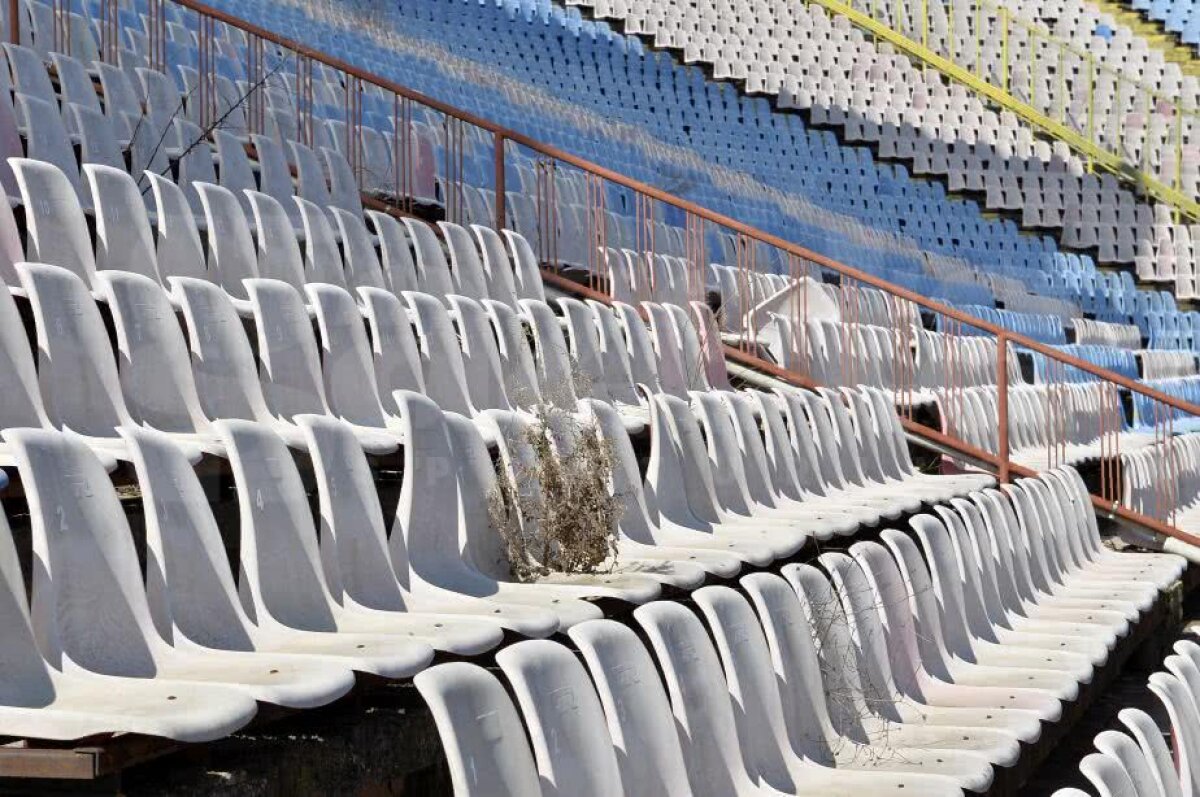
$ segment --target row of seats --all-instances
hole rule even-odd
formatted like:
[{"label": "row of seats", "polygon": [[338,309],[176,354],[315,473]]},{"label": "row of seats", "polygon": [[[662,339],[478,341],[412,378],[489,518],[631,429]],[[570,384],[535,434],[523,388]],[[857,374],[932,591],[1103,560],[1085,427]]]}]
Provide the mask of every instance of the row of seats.
[{"label": "row of seats", "polygon": [[1200,46],[1200,18],[1196,15],[1194,6],[1190,3],[1179,0],[1131,0],[1131,6],[1147,15],[1151,19],[1159,21],[1169,30],[1178,34],[1183,42],[1195,48]]},{"label": "row of seats", "polygon": [[609,619],[582,623],[568,633],[579,653],[550,640],[516,643],[496,656],[502,678],[467,662],[429,668],[415,679],[440,731],[456,794],[618,794],[633,791],[695,795],[892,793],[949,794],[986,791],[1002,771],[1016,763],[1021,745],[1037,742],[1045,723],[1055,723],[1161,589],[1180,574],[1183,563],[1167,555],[1120,555],[1103,548],[1086,518],[1093,516],[1077,473],[1065,468],[1005,489],[980,491],[910,520],[910,530],[885,529],[878,542],[856,542],[847,553],[823,553],[811,564],[787,564],[779,574],[757,573],[742,577],[739,590],[715,585],[694,592],[695,612],[680,603],[652,602],[633,612],[637,631]]},{"label": "row of seats", "polygon": [[1196,508],[1200,501],[1200,438],[1194,424],[1184,424],[1174,435],[1166,435],[1160,431],[1158,440],[1152,447],[1122,455],[1122,500],[1125,505],[1146,516],[1155,518],[1192,533],[1200,529]]},{"label": "row of seats", "polygon": [[[919,404],[930,402],[937,387],[952,382],[965,386],[995,385],[997,376],[997,343],[989,337],[955,335],[924,329],[898,329],[839,321],[793,321],[784,314],[775,314],[774,323],[778,339],[768,342],[768,350],[783,352],[778,361],[788,370],[809,376],[821,384],[832,386],[863,385],[900,392],[897,400]],[[1023,376],[1016,358],[1008,360],[1008,378],[1011,383],[1023,382]]]},{"label": "row of seats", "polygon": [[[1150,715],[1138,708],[1122,708],[1118,716],[1124,730],[1104,730],[1093,739],[1096,750],[1081,759],[1078,770],[1101,795],[1145,794],[1166,797],[1177,797],[1191,793],[1199,786],[1195,763],[1200,752],[1200,645],[1191,639],[1181,639],[1174,644],[1173,651],[1163,662],[1165,669],[1149,676],[1148,688],[1161,702],[1169,719],[1171,746],[1164,740],[1164,732]],[[1054,792],[1054,797],[1084,797],[1087,792],[1074,788],[1064,788]]]},{"label": "row of seats", "polygon": [[1142,339],[1140,331],[1136,326],[1117,324],[1091,319],[1081,318],[1074,320],[1072,325],[1074,342],[1078,344],[1093,345],[1101,345],[1127,349],[1142,349]]},{"label": "row of seats", "polygon": [[[1105,382],[1070,383],[1057,382],[1052,384],[1011,385],[1008,395],[1009,459],[1039,472],[1058,463],[1077,464],[1109,455],[1107,446],[1112,445],[1112,451],[1131,452],[1152,444],[1155,436],[1139,427],[1131,427],[1121,406],[1115,405]],[[955,389],[941,388],[937,399],[944,432],[992,454],[999,453],[998,407],[999,395],[995,385]]]},{"label": "row of seats", "polygon": [[[1170,422],[1174,432],[1200,431],[1200,424],[1189,414],[1165,406],[1151,398],[1140,394],[1133,394],[1133,420],[1136,427],[1146,431]],[[1145,380],[1147,386],[1167,395],[1193,403],[1200,403],[1200,378],[1192,375],[1179,377]]]},{"label": "row of seats", "polygon": [[[363,212],[356,184],[337,177],[344,160],[300,148],[283,110],[269,136],[229,142],[230,156],[199,150],[208,168],[175,165],[176,181],[129,163],[82,162],[62,151],[59,166],[38,158],[29,115],[25,155],[10,160],[21,212],[0,202],[0,330],[9,379],[0,382],[5,464],[15,468],[29,501],[35,562],[28,586],[0,528],[0,570],[6,581],[14,656],[4,713],[19,736],[63,740],[121,731],[199,742],[229,734],[252,719],[259,703],[304,709],[337,701],[363,673],[395,679],[419,674],[433,659],[490,656],[507,633],[527,637],[588,633],[610,602],[645,606],[639,613],[688,612],[681,604],[652,603],[665,594],[794,560],[804,549],[937,506],[915,530],[936,542],[902,536],[823,556],[819,604],[840,609],[840,625],[811,620],[836,693],[856,701],[850,708],[822,697],[831,727],[809,752],[779,744],[784,697],[769,688],[768,647],[744,644],[742,621],[728,627],[726,658],[757,655],[757,678],[696,661],[697,645],[662,632],[677,671],[690,668],[671,698],[700,713],[688,729],[731,744],[681,746],[702,792],[758,779],[784,789],[840,790],[841,773],[814,785],[815,763],[849,763],[835,748],[840,738],[946,776],[893,778],[882,765],[859,786],[928,786],[938,793],[985,789],[1074,697],[1180,568],[1168,557],[1145,566],[1103,551],[1079,475],[1065,470],[1000,493],[986,474],[922,474],[914,466],[882,360],[914,313],[876,293],[732,272],[724,263],[696,275],[680,257],[605,252],[612,293],[624,261],[629,292],[612,304],[546,295],[531,242],[515,232]],[[489,510],[500,477],[528,479],[535,447],[570,454],[569,424],[593,429],[613,454],[612,492],[621,506],[612,553],[598,572],[516,579]],[[725,320],[782,309],[797,290],[821,298],[832,336],[860,335],[875,386],[796,390],[734,390],[723,357],[721,322],[696,293],[718,291]],[[204,457],[228,461],[239,509],[239,548],[232,556],[193,465]],[[995,353],[985,340],[930,332],[929,366],[995,373]],[[1077,632],[1044,640],[1000,637],[1031,612],[1029,591],[1055,594]],[[520,772],[516,794],[542,790],[519,752],[525,736],[481,709],[468,724],[498,749],[515,745],[498,767]],[[131,462],[146,506],[146,572],[108,475],[119,461]],[[1008,559],[967,592],[947,585],[938,602],[959,608],[949,620],[912,579],[942,580],[997,550]],[[390,535],[368,457],[399,452],[403,479]],[[585,755],[597,767],[559,790],[618,791],[621,765],[593,743]],[[724,692],[750,682],[762,685],[746,731],[720,716]],[[579,722],[586,689],[562,691],[539,663],[528,683]],[[181,87],[140,67],[145,104]],[[543,737],[547,771],[572,764],[554,730]],[[274,145],[291,159],[274,191],[262,165]],[[184,21],[170,20],[184,59],[195,40]],[[336,80],[321,68],[314,95],[328,106]],[[651,443],[645,477],[631,436],[647,432]],[[1036,577],[1014,572],[1030,551],[1043,551]],[[496,786],[468,764],[459,775],[489,791]],[[941,649],[925,650],[925,630],[941,624]],[[525,644],[495,654],[501,665],[524,656]],[[235,161],[251,179],[222,184]],[[988,608],[1001,583],[1017,598]],[[301,472],[291,451],[306,451],[313,473]],[[654,276],[645,291],[634,276],[644,264]],[[304,485],[315,483],[320,528]],[[6,50],[10,69],[30,52]],[[277,109],[296,91],[283,80]],[[1146,584],[1113,583],[1127,571]],[[1081,392],[1080,426],[1092,418]],[[246,39],[224,35],[235,55]]]}]

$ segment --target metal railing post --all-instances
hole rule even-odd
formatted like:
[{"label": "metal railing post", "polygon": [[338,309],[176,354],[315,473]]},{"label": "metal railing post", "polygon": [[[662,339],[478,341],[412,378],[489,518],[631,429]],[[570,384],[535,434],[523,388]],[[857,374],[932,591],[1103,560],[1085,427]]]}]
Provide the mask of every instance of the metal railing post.
[{"label": "metal railing post", "polygon": [[495,227],[497,231],[504,230],[506,223],[506,183],[505,136],[497,130],[494,134],[494,155]]},{"label": "metal railing post", "polygon": [[1000,483],[1007,483],[1009,479],[1010,452],[1009,441],[1008,384],[1008,342],[1007,335],[1002,332],[997,335],[997,372],[996,376],[998,404],[998,427],[997,478]]}]

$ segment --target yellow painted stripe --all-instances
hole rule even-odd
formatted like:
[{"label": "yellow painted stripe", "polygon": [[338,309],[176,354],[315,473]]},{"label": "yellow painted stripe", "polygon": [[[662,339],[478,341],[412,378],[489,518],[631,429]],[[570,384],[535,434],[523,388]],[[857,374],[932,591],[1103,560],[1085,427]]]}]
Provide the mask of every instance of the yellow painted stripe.
[{"label": "yellow painted stripe", "polygon": [[906,36],[884,23],[869,16],[838,0],[809,0],[836,14],[846,16],[856,25],[989,99],[1003,108],[1009,110],[1040,130],[1066,143],[1075,151],[1137,190],[1173,207],[1193,219],[1200,219],[1200,202],[1153,177],[1118,154],[1110,151],[1069,127],[1047,116],[1042,112]]}]

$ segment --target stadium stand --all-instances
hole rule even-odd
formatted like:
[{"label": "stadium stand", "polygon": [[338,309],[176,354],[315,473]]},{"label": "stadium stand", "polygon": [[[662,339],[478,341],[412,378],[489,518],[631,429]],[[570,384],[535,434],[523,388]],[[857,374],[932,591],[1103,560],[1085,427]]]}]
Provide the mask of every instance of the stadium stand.
[{"label": "stadium stand", "polygon": [[[753,8],[725,0],[696,6],[666,2],[626,10],[624,4],[590,3],[598,17],[621,19],[627,29],[653,38],[656,45],[682,50],[685,62],[710,64],[715,76],[745,81],[747,92],[777,97],[780,107],[806,109],[815,124],[839,126],[846,141],[872,143],[883,157],[911,162],[913,173],[945,175],[950,189],[983,192],[987,208],[1020,213],[1024,227],[1058,229],[1062,244],[1073,249],[1095,249],[1101,263],[1136,263],[1140,279],[1172,281],[1179,297],[1195,296],[1195,263],[1190,228],[1173,222],[1170,205],[1142,203],[1111,174],[1096,177],[1064,142],[1037,138],[1037,130],[1015,113],[990,111],[984,97],[870,38],[843,18],[814,5],[770,4]],[[1122,27],[1109,38],[1096,35],[1100,16],[1081,2],[933,7],[918,3],[876,4],[861,2],[849,4],[951,61],[968,65],[973,73],[1048,116],[1058,114],[1067,124],[1193,198],[1196,194],[1200,163],[1190,143],[1191,116],[1178,110],[1196,108],[1196,79],[1150,55],[1162,55]]]},{"label": "stadium stand", "polygon": [[[685,794],[1018,793],[1030,766],[1057,743],[1152,629],[1196,554],[1189,521],[1200,485],[1196,390],[1195,314],[1076,253],[1068,253],[855,148],[567,10],[543,4],[403,3],[354,30],[369,5],[242,3],[259,32],[186,2],[24,3],[0,63],[0,182],[0,353],[0,463],[29,516],[0,522],[7,643],[0,680],[0,734],[18,740],[0,770],[28,747],[52,761],[134,736],[200,743],[389,682],[413,680],[434,716],[456,794]],[[560,471],[536,471],[540,456],[560,465],[592,441],[607,453],[612,545],[598,566],[523,578],[497,525],[497,496],[551,488]],[[480,115],[475,120],[337,65],[320,54],[346,57]],[[1102,540],[1095,503],[1138,528],[1145,552],[1115,551]],[[617,169],[615,176],[536,142],[542,137]],[[517,532],[531,535],[546,518],[515,511]],[[319,49],[301,56],[273,38],[282,32]],[[137,525],[125,510],[132,487],[141,506]],[[939,468],[913,458],[932,445]]]},{"label": "stadium stand", "polygon": [[1161,22],[1167,30],[1176,33],[1181,41],[1195,49],[1200,46],[1200,23],[1191,4],[1174,0],[1133,0],[1130,4],[1132,8],[1142,12],[1149,18]]},{"label": "stadium stand", "polygon": [[[654,184],[665,185],[715,210],[728,209],[727,179],[715,193],[702,187],[710,181],[701,173],[684,173],[669,145],[680,143],[714,163],[746,170],[751,178],[881,229],[900,230],[921,249],[953,258],[947,265],[938,258],[926,270],[889,262],[888,278],[922,290],[915,273],[923,270],[964,278],[963,263],[1012,279],[1022,294],[1062,297],[1079,306],[1094,296],[1102,306],[1087,311],[1150,328],[1148,309],[1155,315],[1168,309],[1157,298],[1096,269],[1090,257],[1046,253],[1048,241],[1019,236],[1011,225],[980,221],[968,204],[946,199],[939,186],[908,180],[906,171],[875,162],[867,150],[840,146],[825,132],[805,129],[798,117],[771,112],[762,99],[739,97],[727,87],[707,82],[699,70],[675,66],[668,57],[644,50],[639,40],[614,35],[606,26],[585,21],[550,4],[476,4],[449,0],[389,9],[391,26],[385,28],[342,4],[273,4],[258,17],[303,42],[330,28],[343,31],[355,47],[331,45],[344,58],[404,78],[431,95],[452,96],[463,107],[519,130],[535,131],[554,143],[583,144],[590,159]],[[827,232],[839,223],[826,224],[819,231],[806,224],[789,223],[787,237],[820,252],[850,260]],[[633,160],[625,148],[613,149],[606,140],[631,137],[652,151],[651,158]],[[518,110],[477,89],[487,84],[535,107]],[[769,233],[778,229],[780,215],[739,211]],[[972,302],[955,287],[927,288],[950,300]],[[1099,177],[1083,179],[1080,198],[1100,191]],[[613,118],[642,129],[606,134]],[[545,52],[556,68],[545,70],[528,54]],[[615,73],[625,77],[620,86],[608,87],[606,80]],[[476,35],[481,26],[500,34],[493,38]],[[822,13],[804,6],[801,13]],[[457,76],[471,74],[471,84]]]}]

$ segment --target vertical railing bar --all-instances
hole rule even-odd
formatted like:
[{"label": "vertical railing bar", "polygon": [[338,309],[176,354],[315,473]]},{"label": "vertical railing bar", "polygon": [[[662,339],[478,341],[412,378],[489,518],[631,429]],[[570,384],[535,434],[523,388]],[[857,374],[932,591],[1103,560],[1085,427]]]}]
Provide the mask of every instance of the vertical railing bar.
[{"label": "vertical railing bar", "polygon": [[997,371],[996,375],[997,385],[998,413],[998,482],[1007,483],[1010,478],[1009,412],[1008,407],[1009,403],[1008,388],[1009,390],[1007,359],[1008,354],[1007,337],[1002,331],[997,337]]},{"label": "vertical railing bar", "polygon": [[502,132],[496,131],[493,138],[494,160],[495,230],[500,231],[506,227],[506,139]]}]

